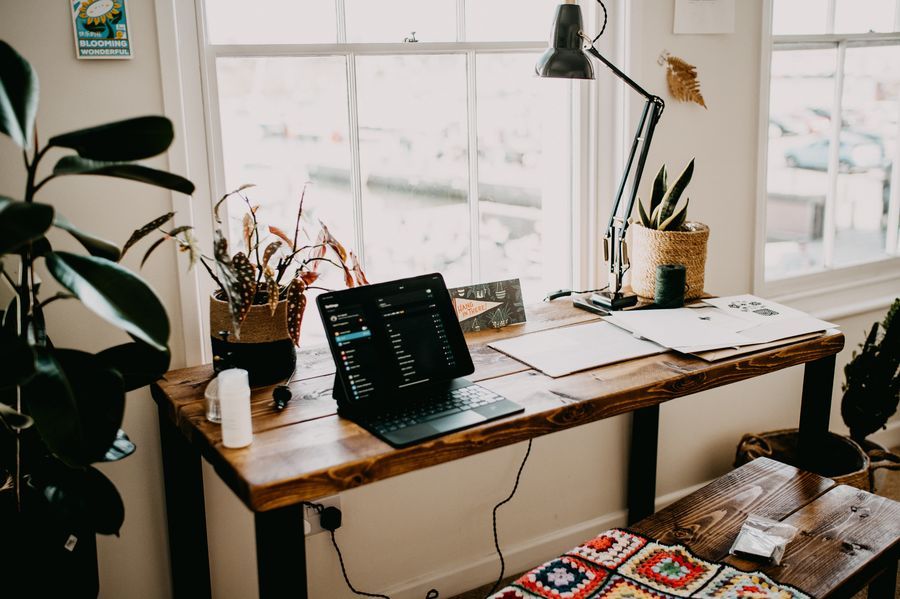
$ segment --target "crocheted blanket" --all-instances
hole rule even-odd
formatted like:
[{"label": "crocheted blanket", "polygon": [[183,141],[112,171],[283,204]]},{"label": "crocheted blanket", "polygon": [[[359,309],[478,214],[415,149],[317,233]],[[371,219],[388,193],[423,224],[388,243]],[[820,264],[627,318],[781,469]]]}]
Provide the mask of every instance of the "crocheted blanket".
[{"label": "crocheted blanket", "polygon": [[702,560],[683,546],[662,544],[625,529],[611,529],[565,554],[530,571],[494,595],[492,599],[530,599],[535,598],[558,599],[644,599],[697,598],[810,599],[808,595],[793,587],[777,583],[761,572],[744,572],[728,565]]}]

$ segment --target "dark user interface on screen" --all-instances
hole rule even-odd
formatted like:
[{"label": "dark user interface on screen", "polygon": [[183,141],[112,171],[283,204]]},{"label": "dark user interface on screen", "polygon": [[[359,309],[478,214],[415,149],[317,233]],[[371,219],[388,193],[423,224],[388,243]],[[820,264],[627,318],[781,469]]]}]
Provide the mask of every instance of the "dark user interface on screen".
[{"label": "dark user interface on screen", "polygon": [[456,376],[460,366],[454,352],[447,328],[448,323],[458,327],[457,322],[445,323],[445,315],[439,303],[447,292],[434,286],[425,285],[420,288],[388,290],[364,303],[342,300],[340,295],[325,299],[320,306],[335,348],[336,365],[342,372],[347,399],[361,403],[380,393],[412,393],[431,382],[448,380]]}]

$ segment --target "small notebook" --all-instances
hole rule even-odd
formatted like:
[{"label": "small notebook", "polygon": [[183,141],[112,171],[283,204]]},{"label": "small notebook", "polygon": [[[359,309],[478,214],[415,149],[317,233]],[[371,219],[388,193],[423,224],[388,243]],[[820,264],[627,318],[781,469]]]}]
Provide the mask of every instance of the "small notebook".
[{"label": "small notebook", "polygon": [[655,343],[634,337],[631,333],[605,322],[594,322],[533,333],[489,343],[490,347],[526,364],[547,375],[556,378],[580,371],[640,357],[663,353],[666,349]]}]

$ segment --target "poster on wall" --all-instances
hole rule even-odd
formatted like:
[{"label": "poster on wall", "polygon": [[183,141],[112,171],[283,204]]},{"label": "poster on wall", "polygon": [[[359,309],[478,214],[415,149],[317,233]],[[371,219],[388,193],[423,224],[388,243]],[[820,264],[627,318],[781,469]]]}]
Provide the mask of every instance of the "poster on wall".
[{"label": "poster on wall", "polygon": [[735,0],[676,0],[675,7],[674,25],[673,30],[675,34],[729,34],[734,33],[735,23]]},{"label": "poster on wall", "polygon": [[132,48],[127,19],[125,0],[68,0],[71,7],[77,59],[132,59]]}]

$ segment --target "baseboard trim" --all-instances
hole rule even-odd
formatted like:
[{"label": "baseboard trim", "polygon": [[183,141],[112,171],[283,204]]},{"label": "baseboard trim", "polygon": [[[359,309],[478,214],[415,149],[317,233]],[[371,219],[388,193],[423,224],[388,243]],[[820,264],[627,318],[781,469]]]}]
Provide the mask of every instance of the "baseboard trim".
[{"label": "baseboard trim", "polygon": [[887,423],[885,428],[870,435],[871,440],[888,448],[900,447],[900,419],[896,418]]},{"label": "baseboard trim", "polygon": [[[624,525],[628,516],[626,510],[617,510],[567,527],[540,535],[514,545],[502,547],[506,564],[506,575],[524,571],[555,556],[609,528]],[[388,595],[397,599],[420,599],[428,589],[434,588],[439,590],[442,597],[451,597],[476,587],[493,582],[498,574],[499,562],[494,552],[474,560],[456,564],[403,581],[384,591]],[[657,497],[655,504],[657,511],[706,485],[708,481]]]}]

